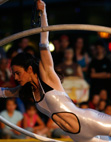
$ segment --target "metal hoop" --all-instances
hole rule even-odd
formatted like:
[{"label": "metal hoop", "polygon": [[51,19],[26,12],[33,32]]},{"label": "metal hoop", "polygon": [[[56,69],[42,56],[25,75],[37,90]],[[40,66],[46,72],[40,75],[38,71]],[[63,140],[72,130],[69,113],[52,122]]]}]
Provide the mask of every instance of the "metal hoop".
[{"label": "metal hoop", "polygon": [[54,25],[46,27],[43,27],[31,29],[17,33],[1,40],[0,41],[0,46],[2,46],[17,39],[21,39],[20,38],[32,35],[37,34],[41,32],[52,31],[56,31],[71,30],[84,30],[89,31],[102,32],[106,32],[111,34],[111,28],[109,27],[100,26],[96,25],[92,25],[76,24],[67,24],[63,25]]},{"label": "metal hoop", "polygon": [[44,137],[33,133],[23,129],[11,123],[1,116],[0,117],[0,121],[12,128],[20,132],[21,133],[22,133],[31,137],[42,141],[46,141],[57,142],[62,142],[57,140],[56,140]]}]

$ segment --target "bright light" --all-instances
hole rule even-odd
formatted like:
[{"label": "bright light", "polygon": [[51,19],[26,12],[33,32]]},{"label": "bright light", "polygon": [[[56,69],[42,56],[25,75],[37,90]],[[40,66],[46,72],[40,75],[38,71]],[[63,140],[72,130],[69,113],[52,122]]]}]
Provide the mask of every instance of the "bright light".
[{"label": "bright light", "polygon": [[99,36],[102,38],[109,38],[110,34],[105,32],[98,32]]},{"label": "bright light", "polygon": [[52,53],[55,49],[55,45],[54,47],[53,43],[50,42],[49,45],[49,49]]},{"label": "bright light", "polygon": [[6,44],[8,45],[4,46],[5,51],[8,51],[12,46],[12,44]]}]

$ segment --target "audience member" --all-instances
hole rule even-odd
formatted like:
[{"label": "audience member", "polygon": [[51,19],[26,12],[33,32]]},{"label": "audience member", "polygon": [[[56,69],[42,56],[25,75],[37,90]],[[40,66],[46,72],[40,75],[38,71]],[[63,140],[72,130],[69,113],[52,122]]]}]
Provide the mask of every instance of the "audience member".
[{"label": "audience member", "polygon": [[81,103],[80,103],[79,107],[83,109],[85,109],[89,108],[88,102],[83,102]]},{"label": "audience member", "polygon": [[89,101],[89,108],[96,109],[97,109],[100,99],[99,95],[97,94],[95,94],[92,99],[93,100]]},{"label": "audience member", "polygon": [[11,74],[7,66],[8,62],[6,58],[1,58],[0,61],[0,86],[3,87],[11,87],[11,85],[9,81],[10,81]]},{"label": "audience member", "polygon": [[107,101],[108,97],[108,95],[106,90],[102,89],[99,94],[101,100],[106,101]]},{"label": "audience member", "polygon": [[98,109],[100,112],[104,112],[106,105],[107,104],[106,101],[102,100],[101,99],[98,105]]},{"label": "audience member", "polygon": [[[20,127],[21,127],[21,122],[23,117],[21,113],[20,112],[16,110],[16,104],[15,99],[7,99],[6,104],[6,110],[5,110],[1,112],[1,116],[2,116],[10,122]],[[24,136],[17,131],[12,129],[3,123],[1,123],[2,134],[3,138],[8,138],[11,139],[9,138],[21,139],[26,137]]]},{"label": "audience member", "polygon": [[99,93],[101,89],[106,89],[109,93],[110,88],[111,78],[111,63],[109,59],[108,60],[105,54],[105,49],[103,43],[99,42],[97,42],[96,45],[97,53],[96,58],[92,60],[89,66],[89,73],[91,80],[91,92],[94,93]]},{"label": "audience member", "polygon": [[23,128],[24,128],[32,132],[42,135],[45,133],[43,129],[45,129],[45,126],[43,122],[37,113],[36,110],[35,106],[33,104],[29,104],[26,109],[26,113],[24,113],[23,124]]},{"label": "audience member", "polygon": [[65,77],[70,76],[77,76],[83,78],[83,75],[81,67],[76,63],[73,61],[74,53],[72,48],[67,48],[66,50],[65,48],[64,57],[64,61],[55,68],[60,71],[64,74]]},{"label": "audience member", "polygon": [[109,115],[111,115],[111,104],[108,104],[105,109],[105,113]]},{"label": "audience member", "polygon": [[82,71],[83,71],[85,77],[86,77],[86,73],[88,68],[88,65],[90,61],[88,54],[85,52],[84,46],[84,42],[83,38],[79,37],[80,38],[77,38],[75,45],[75,59],[80,66],[82,67]]},{"label": "audience member", "polygon": [[17,52],[19,53],[23,52],[26,47],[29,46],[29,39],[25,37],[21,39],[18,45],[18,47],[19,47]]}]

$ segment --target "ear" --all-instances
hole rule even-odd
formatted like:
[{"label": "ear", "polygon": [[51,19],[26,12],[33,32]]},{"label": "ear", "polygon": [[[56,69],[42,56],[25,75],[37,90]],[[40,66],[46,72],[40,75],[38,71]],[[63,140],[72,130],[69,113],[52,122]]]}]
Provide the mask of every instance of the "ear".
[{"label": "ear", "polygon": [[31,74],[33,71],[32,66],[29,66],[27,70],[27,72]]}]

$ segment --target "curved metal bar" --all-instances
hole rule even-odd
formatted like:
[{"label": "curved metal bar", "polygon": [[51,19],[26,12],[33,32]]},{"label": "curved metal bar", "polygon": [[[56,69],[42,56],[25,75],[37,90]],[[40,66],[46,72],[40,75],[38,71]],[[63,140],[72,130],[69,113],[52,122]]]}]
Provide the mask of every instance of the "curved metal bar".
[{"label": "curved metal bar", "polygon": [[0,0],[0,5],[1,5],[8,1],[9,0]]},{"label": "curved metal bar", "polygon": [[41,141],[45,141],[58,142],[63,142],[61,141],[60,141],[48,138],[38,135],[23,129],[15,125],[8,121],[4,118],[1,116],[0,117],[0,121],[5,124],[14,129],[20,132],[21,133],[22,133],[31,137],[37,139]]},{"label": "curved metal bar", "polygon": [[5,38],[1,40],[0,41],[0,46],[2,46],[17,39],[21,39],[20,38],[32,35],[37,34],[41,32],[50,31],[56,31],[71,30],[82,30],[89,31],[102,32],[106,32],[111,34],[111,28],[109,27],[99,26],[95,25],[91,25],[77,24],[67,24],[63,25],[54,25],[46,27],[43,27],[31,29],[24,31],[20,32]]}]

